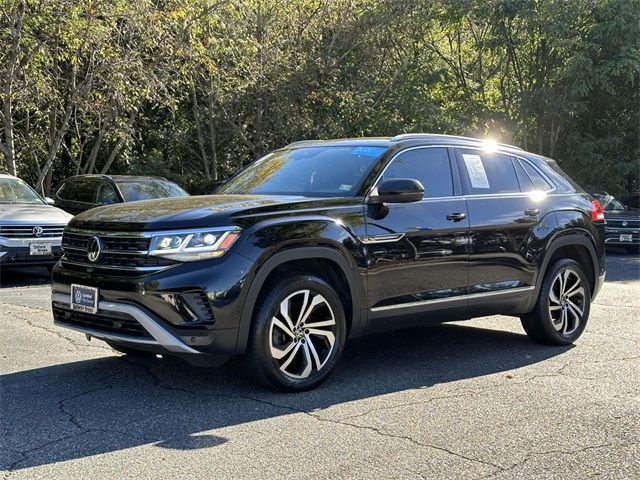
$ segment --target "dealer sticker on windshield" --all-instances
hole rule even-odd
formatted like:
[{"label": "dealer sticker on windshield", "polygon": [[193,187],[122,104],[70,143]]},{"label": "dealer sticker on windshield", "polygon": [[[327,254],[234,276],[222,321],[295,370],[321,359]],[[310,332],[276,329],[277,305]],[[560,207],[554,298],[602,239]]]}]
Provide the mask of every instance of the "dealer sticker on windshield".
[{"label": "dealer sticker on windshield", "polygon": [[490,188],[488,180],[481,157],[479,155],[469,154],[462,154],[463,159],[470,179],[472,188],[486,189]]}]

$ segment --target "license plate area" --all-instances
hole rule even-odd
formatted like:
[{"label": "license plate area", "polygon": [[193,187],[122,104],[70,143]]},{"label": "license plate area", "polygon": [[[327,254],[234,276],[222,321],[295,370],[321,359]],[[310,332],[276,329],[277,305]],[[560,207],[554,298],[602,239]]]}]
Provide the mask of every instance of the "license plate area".
[{"label": "license plate area", "polygon": [[98,289],[94,287],[82,286],[83,285],[71,284],[71,302],[70,306],[72,310],[95,314],[98,310]]},{"label": "license plate area", "polygon": [[620,234],[620,241],[623,242],[631,242],[632,240],[632,234]]},{"label": "license plate area", "polygon": [[52,247],[51,243],[41,242],[30,242],[29,245],[29,254],[32,256],[48,256],[52,255]]}]

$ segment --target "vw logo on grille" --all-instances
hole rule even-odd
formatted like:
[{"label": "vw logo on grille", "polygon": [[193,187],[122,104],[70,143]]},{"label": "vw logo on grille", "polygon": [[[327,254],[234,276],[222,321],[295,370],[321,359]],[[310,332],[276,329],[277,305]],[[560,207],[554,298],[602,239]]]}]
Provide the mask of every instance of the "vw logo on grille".
[{"label": "vw logo on grille", "polygon": [[89,240],[88,245],[87,254],[88,260],[92,262],[96,262],[99,258],[101,253],[101,241],[98,237],[94,236]]},{"label": "vw logo on grille", "polygon": [[621,225],[622,227],[626,227],[628,226],[628,222],[626,221],[622,221]]},{"label": "vw logo on grille", "polygon": [[36,237],[39,237],[43,235],[44,231],[42,227],[40,226],[34,226],[32,230],[32,234]]}]

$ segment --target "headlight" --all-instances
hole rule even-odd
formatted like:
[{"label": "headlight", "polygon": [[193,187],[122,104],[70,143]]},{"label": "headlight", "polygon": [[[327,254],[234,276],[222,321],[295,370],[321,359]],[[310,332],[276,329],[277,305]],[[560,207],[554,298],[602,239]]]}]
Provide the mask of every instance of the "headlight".
[{"label": "headlight", "polygon": [[201,260],[215,258],[222,256],[231,246],[240,235],[239,230],[230,227],[228,228],[193,231],[161,232],[153,235],[151,240],[149,254],[151,256],[156,256],[183,262]]}]

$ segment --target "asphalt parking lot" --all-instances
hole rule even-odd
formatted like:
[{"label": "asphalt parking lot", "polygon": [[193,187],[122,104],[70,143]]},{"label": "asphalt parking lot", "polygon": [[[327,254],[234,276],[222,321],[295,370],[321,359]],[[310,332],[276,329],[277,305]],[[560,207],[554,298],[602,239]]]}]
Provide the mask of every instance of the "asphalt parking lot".
[{"label": "asphalt parking lot", "polygon": [[82,335],[52,326],[47,270],[3,271],[0,280],[0,477],[15,479],[115,478],[493,478],[503,479],[540,478],[640,478],[640,257],[614,252],[608,257],[608,279],[595,302],[586,332],[574,347],[544,347],[529,342],[516,318],[492,317],[359,339],[349,343],[342,362],[327,383],[316,390],[299,394],[279,394],[258,387],[245,375],[242,361],[236,360],[218,369],[199,369],[171,359],[136,358],[120,355],[96,340],[89,342]]}]

